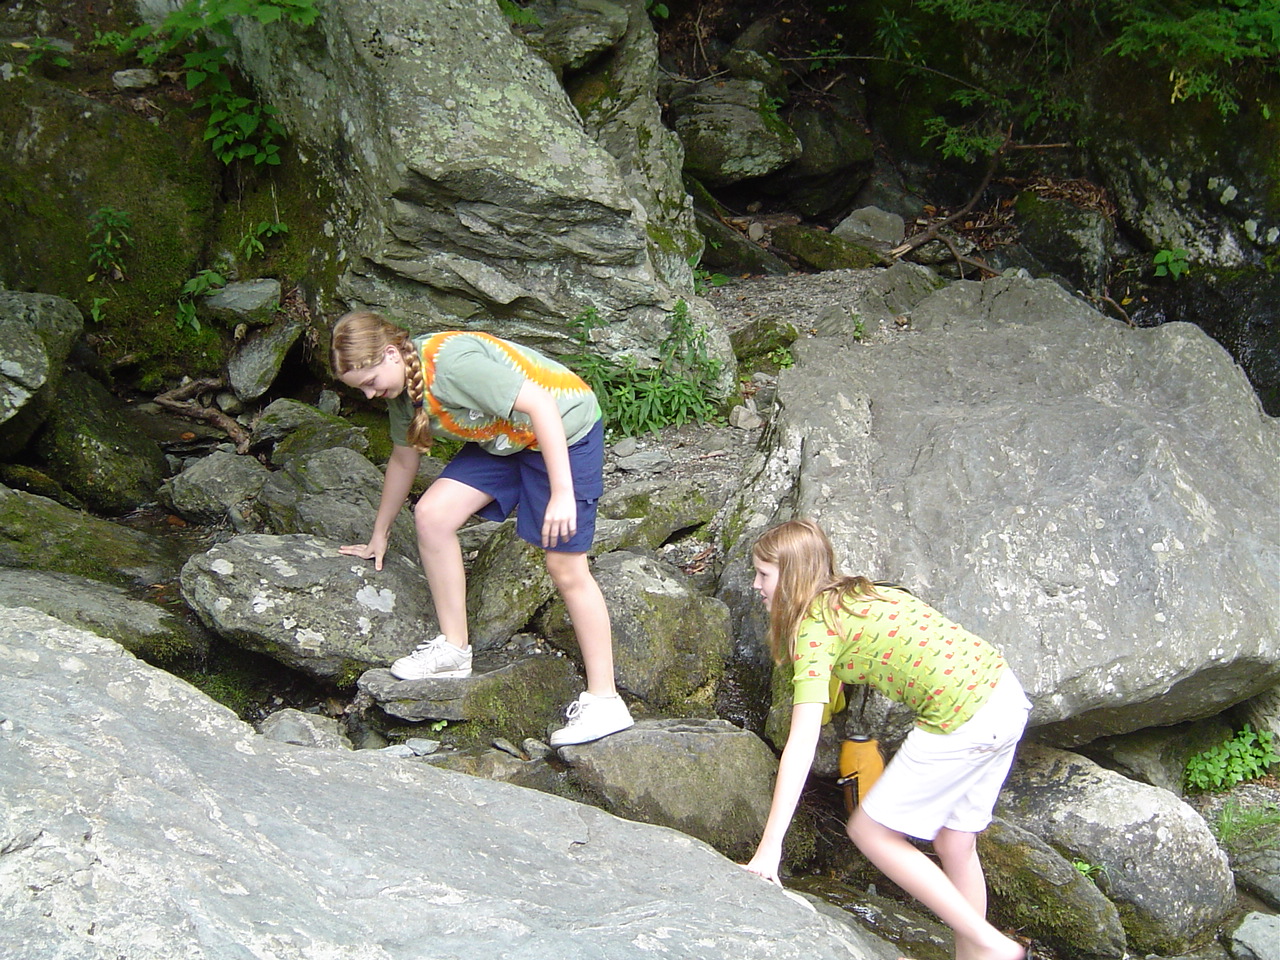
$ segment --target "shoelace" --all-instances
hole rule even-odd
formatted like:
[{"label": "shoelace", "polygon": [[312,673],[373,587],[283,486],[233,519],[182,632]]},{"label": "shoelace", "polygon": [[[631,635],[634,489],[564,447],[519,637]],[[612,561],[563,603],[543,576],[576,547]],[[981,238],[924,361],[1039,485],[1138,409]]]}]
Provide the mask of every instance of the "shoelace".
[{"label": "shoelace", "polygon": [[566,720],[571,723],[578,719],[582,709],[582,701],[576,700],[570,704],[566,710]]}]

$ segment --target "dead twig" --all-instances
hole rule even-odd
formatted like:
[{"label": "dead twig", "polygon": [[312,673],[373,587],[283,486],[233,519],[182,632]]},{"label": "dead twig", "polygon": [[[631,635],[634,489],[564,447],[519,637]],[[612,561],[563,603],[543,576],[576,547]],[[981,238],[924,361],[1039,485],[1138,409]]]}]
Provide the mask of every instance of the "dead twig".
[{"label": "dead twig", "polygon": [[[938,222],[889,251],[888,256],[895,260],[938,237],[941,230],[965,216],[973,209],[984,194],[994,176],[1003,155],[1012,145],[1012,128],[1010,128],[1002,144],[993,153],[985,173],[977,189],[965,205],[945,219]],[[955,247],[948,243],[954,254]]]},{"label": "dead twig", "polygon": [[162,407],[184,417],[209,423],[226,433],[235,444],[238,455],[248,453],[251,435],[235,420],[216,408],[205,407],[192,402],[192,398],[202,393],[227,388],[224,380],[211,378],[190,381],[156,397],[155,402]]}]

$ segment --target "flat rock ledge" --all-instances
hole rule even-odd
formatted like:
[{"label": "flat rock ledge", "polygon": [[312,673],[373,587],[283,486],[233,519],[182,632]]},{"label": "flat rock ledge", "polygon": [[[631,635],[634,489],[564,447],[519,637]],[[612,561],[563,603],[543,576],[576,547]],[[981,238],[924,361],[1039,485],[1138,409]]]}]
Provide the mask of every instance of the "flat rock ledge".
[{"label": "flat rock ledge", "polygon": [[116,643],[26,608],[8,608],[0,624],[0,834],[0,955],[16,960],[102,960],[106,958],[216,960],[257,956],[288,960],[359,956],[362,960],[495,957],[699,960],[768,958],[890,960],[898,953],[883,941],[755,878],[705,844],[669,829],[622,820],[571,801],[369,752],[308,748],[268,740],[184,682],[137,660]]}]

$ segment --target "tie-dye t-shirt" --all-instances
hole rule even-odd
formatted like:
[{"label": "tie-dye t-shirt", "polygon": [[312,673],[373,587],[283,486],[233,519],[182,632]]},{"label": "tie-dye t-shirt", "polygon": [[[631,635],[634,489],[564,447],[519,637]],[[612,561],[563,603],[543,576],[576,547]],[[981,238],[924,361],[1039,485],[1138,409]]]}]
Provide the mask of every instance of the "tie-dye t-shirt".
[{"label": "tie-dye t-shirt", "polygon": [[862,597],[846,601],[847,609],[835,611],[821,607],[826,598],[819,598],[800,624],[796,640],[793,681],[793,703],[828,703],[831,674],[847,684],[869,684],[886,696],[911,708],[917,714],[917,725],[929,732],[945,734],[961,726],[987,701],[1006,665],[1000,653],[985,641],[958,626],[919,599],[903,591],[880,588],[884,600]]},{"label": "tie-dye t-shirt", "polygon": [[[419,350],[425,386],[424,405],[431,415],[432,434],[476,443],[491,454],[508,455],[523,449],[539,449],[529,417],[513,411],[513,405],[526,380],[540,385],[556,399],[569,445],[583,438],[602,416],[596,397],[584,381],[566,367],[532,349],[487,334],[449,331],[412,339]],[[399,445],[408,445],[407,428],[415,412],[408,389],[388,402],[391,439]]]}]

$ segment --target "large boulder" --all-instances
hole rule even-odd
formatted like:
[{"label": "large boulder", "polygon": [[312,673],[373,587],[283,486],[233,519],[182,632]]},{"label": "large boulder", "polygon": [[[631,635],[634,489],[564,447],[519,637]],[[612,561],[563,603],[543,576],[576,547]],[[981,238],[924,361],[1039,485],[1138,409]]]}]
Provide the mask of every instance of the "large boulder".
[{"label": "large boulder", "polygon": [[368,751],[319,749],[268,740],[189,685],[132,658],[116,644],[34,612],[18,610],[0,620],[0,646],[8,652],[0,698],[0,845],[1,954],[13,960],[95,960],[126,955],[133,960],[227,960],[252,954],[290,960],[356,955],[396,960],[435,956],[652,958],[656,953],[679,960],[893,960],[891,946],[745,873],[703,843],[669,829],[621,820],[589,806]]},{"label": "large boulder", "polygon": [[[254,503],[254,509],[269,532],[277,534],[308,534],[344,544],[368,543],[380,501],[383,475],[365,456],[348,447],[334,447],[292,458],[266,478]],[[392,525],[388,549],[401,556],[417,561],[416,533],[410,512],[406,509],[401,511]],[[424,463],[439,464],[424,457]]]},{"label": "large boulder", "polygon": [[61,379],[64,363],[74,343],[83,331],[83,319],[74,304],[59,297],[0,290],[0,446],[14,453],[22,449],[48,413],[48,406]]},{"label": "large boulder", "polygon": [[[417,331],[486,325],[495,333],[558,353],[576,349],[565,321],[593,305],[611,325],[607,347],[654,358],[670,327],[668,313],[691,279],[686,265],[668,284],[673,259],[698,250],[687,197],[672,191],[680,160],[650,103],[645,119],[592,126],[623,155],[630,139],[652,137],[643,162],[621,161],[592,139],[550,66],[515,35],[498,5],[454,0],[344,0],[331,4],[310,29],[242,22],[237,30],[239,60],[334,194],[330,223],[346,260],[333,294],[349,305],[378,309]],[[628,0],[629,30],[653,31],[639,1]],[[708,349],[733,365],[724,337],[712,329]],[[645,82],[657,66],[653,50],[634,67]],[[626,80],[629,103],[641,95],[637,78]]]},{"label": "large boulder", "polygon": [[[742,642],[760,642],[749,589],[748,549],[759,529],[789,515],[810,515],[827,527],[844,567],[905,583],[956,620],[1001,646],[1031,694],[1040,737],[1064,744],[1212,715],[1273,685],[1280,670],[1280,612],[1272,601],[1280,574],[1280,518],[1272,508],[1280,472],[1280,425],[1262,412],[1246,380],[1223,349],[1186,323],[1139,331],[1106,319],[1050,282],[1003,279],[955,284],[916,303],[905,326],[889,324],[862,343],[819,338],[795,343],[796,366],[779,375],[776,417],[760,459],[724,527],[732,558],[720,595],[737,606]],[[1213,582],[1208,593],[1186,585]]]},{"label": "large boulder", "polygon": [[1098,882],[1117,908],[1131,951],[1169,956],[1182,955],[1211,940],[1218,927],[1235,905],[1235,888],[1228,860],[1202,818],[1170,792],[1131,781],[1073,753],[1037,745],[1024,746],[1003,791],[997,810],[1002,818],[1039,837],[1062,854],[1096,872]]},{"label": "large boulder", "polygon": [[798,136],[781,118],[763,83],[758,81],[729,79],[704,82],[675,96],[671,105],[671,122],[685,149],[685,170],[710,187],[721,187],[776,172],[801,156],[804,148]]},{"label": "large boulder", "polygon": [[238,527],[252,511],[252,503],[272,474],[255,458],[218,450],[196,461],[167,482],[160,492],[160,499],[181,516],[196,523],[213,524],[225,522],[230,518]]},{"label": "large boulder", "polygon": [[438,632],[421,567],[404,557],[388,557],[381,571],[375,571],[372,563],[340,554],[336,543],[302,535],[280,536],[252,534],[234,538],[190,559],[181,570],[182,596],[210,629],[241,646],[269,656],[294,669],[323,680],[352,684],[364,670],[387,664]]}]

